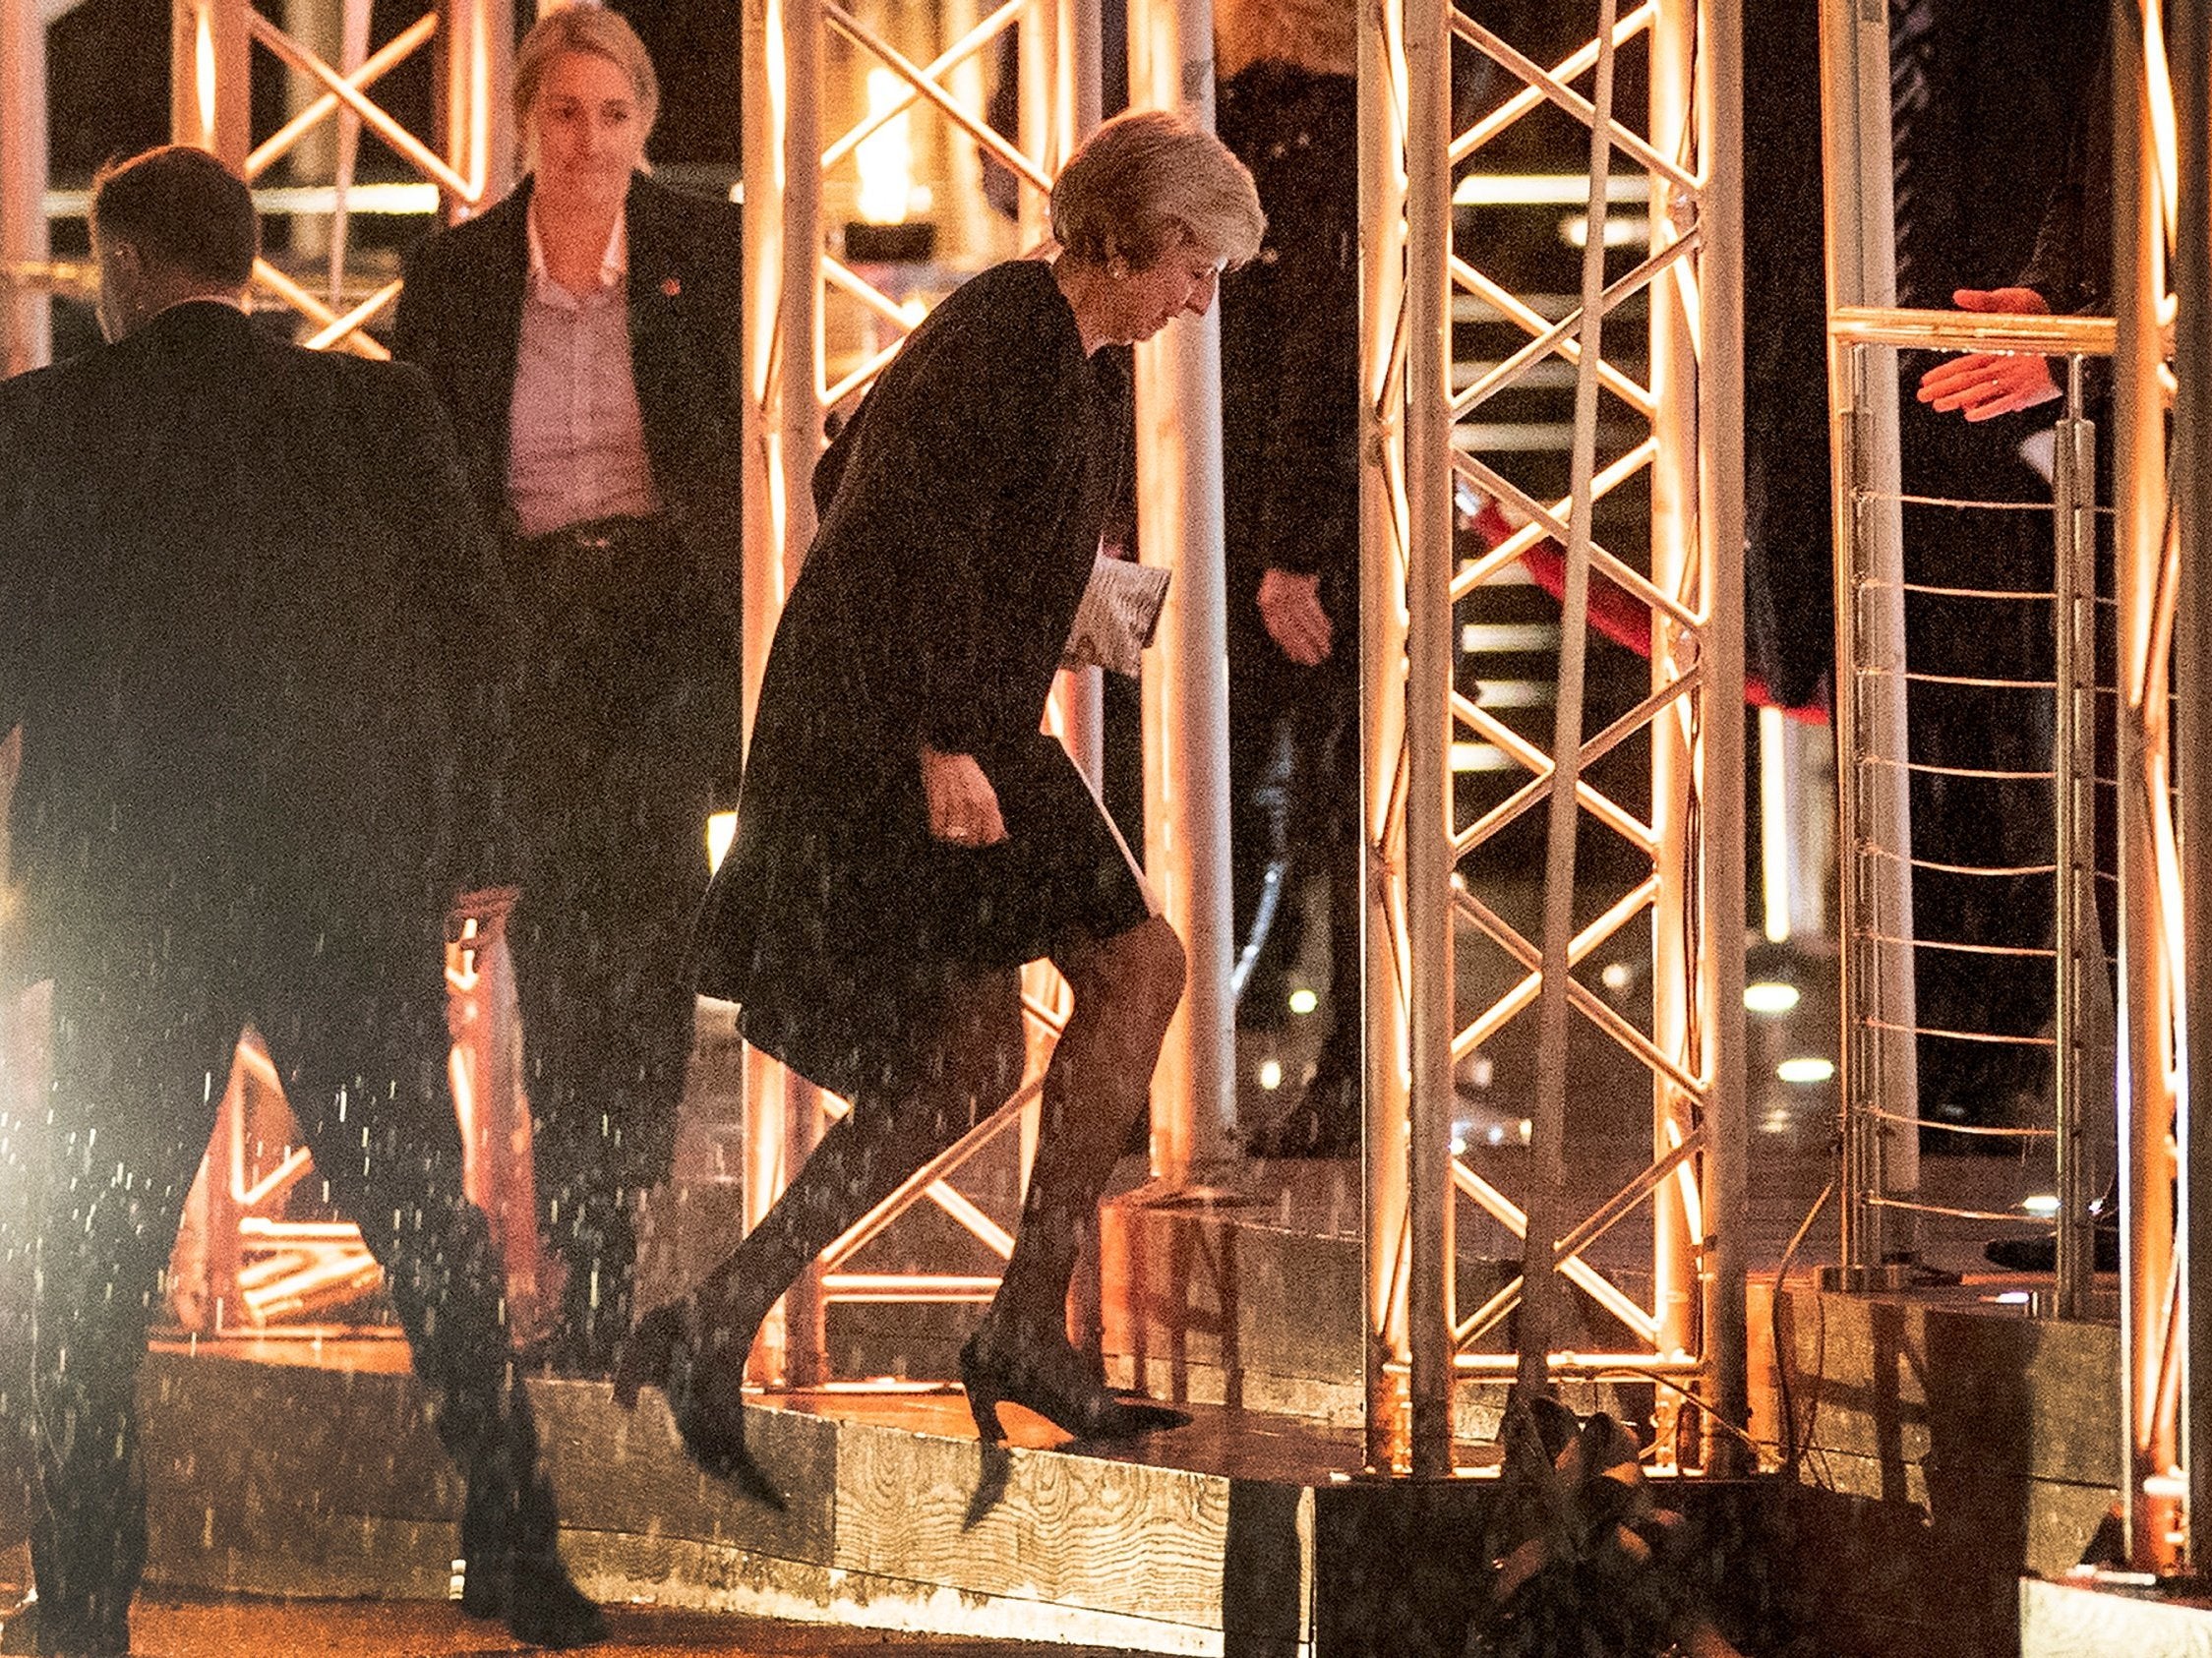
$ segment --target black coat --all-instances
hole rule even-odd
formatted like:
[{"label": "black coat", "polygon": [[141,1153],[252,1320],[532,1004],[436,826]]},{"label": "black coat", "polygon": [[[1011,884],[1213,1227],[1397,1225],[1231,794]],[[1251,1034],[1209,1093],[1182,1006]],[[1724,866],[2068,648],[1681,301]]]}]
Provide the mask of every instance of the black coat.
[{"label": "black coat", "polygon": [[278,344],[221,303],[190,303],[164,312],[123,341],[0,385],[0,730],[22,723],[25,760],[10,811],[13,870],[27,901],[28,967],[35,977],[115,928],[157,918],[174,894],[239,881],[288,882],[323,904],[435,903],[483,875],[497,829],[490,780],[501,765],[498,725],[511,655],[506,601],[444,417],[419,371]]},{"label": "black coat", "polygon": [[[1016,261],[972,278],[917,328],[819,464],[813,483],[822,524],[779,624],[760,691],[733,849],[716,876],[701,936],[700,988],[745,1004],[745,1036],[816,1081],[845,1094],[896,1085],[948,973],[1037,958],[1072,923],[1104,936],[1143,918],[1142,895],[1082,777],[1040,723],[1118,480],[1127,384],[1120,352],[1084,353],[1073,315],[1046,265]],[[984,852],[947,847],[928,836],[918,768],[923,743],[976,756],[997,792],[1011,842]]]},{"label": "black coat", "polygon": [[[627,200],[628,306],[634,385],[653,480],[693,566],[671,585],[685,594],[700,594],[720,612],[721,633],[703,653],[719,667],[737,663],[742,563],[741,214],[732,204],[681,193],[634,174]],[[486,213],[428,238],[411,257],[397,312],[395,354],[426,369],[456,428],[470,483],[487,522],[512,530],[508,492],[509,422],[529,267],[527,206],[534,182],[529,180]],[[726,750],[713,761],[716,775],[736,779],[740,738],[734,681],[727,688]]]}]

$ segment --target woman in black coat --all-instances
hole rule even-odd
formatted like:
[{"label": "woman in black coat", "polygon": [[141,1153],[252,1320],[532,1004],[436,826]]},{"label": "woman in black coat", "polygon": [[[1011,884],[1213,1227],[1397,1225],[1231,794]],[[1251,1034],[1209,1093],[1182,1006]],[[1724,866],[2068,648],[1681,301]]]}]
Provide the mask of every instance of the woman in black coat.
[{"label": "woman in black coat", "polygon": [[772,1496],[744,1453],[740,1383],[756,1327],[802,1270],[843,1231],[1011,1094],[1024,1064],[1017,970],[1048,956],[1070,980],[1075,1004],[1043,1084],[1044,1124],[1019,1236],[991,1309],[961,1358],[978,1431],[998,1439],[997,1402],[1015,1399],[1086,1438],[1139,1433],[1181,1418],[1106,1392],[1067,1339],[1064,1307],[1079,1234],[1138,1115],[1185,975],[1182,950],[1085,781],[1040,723],[1118,480],[1126,390],[1120,346],[1210,306],[1221,269],[1255,251],[1262,219],[1248,174],[1214,138],[1150,111],[1108,122],[1066,167],[1052,195],[1058,259],[1002,264],[966,283],[918,327],[816,468],[821,527],[779,625],[760,692],[733,848],[714,882],[701,938],[701,989],[742,1002],[745,1036],[851,1103],[769,1214],[697,1291],[643,1320],[617,1381],[619,1398],[663,1385],[693,1458]]},{"label": "woman in black coat", "polygon": [[570,7],[545,17],[517,51],[516,103],[535,166],[519,190],[481,216],[428,239],[411,262],[397,316],[397,354],[426,368],[452,418],[472,482],[490,521],[503,526],[507,574],[526,625],[528,675],[519,699],[511,807],[519,830],[522,893],[512,928],[541,1217],[567,1273],[548,1356],[564,1373],[604,1376],[629,1323],[634,1195],[666,1177],[692,1033],[694,998],[684,964],[707,877],[703,827],[719,793],[735,794],[740,724],[739,212],[728,203],[679,194],[638,171],[657,97],[651,64],[627,22],[602,7]]}]

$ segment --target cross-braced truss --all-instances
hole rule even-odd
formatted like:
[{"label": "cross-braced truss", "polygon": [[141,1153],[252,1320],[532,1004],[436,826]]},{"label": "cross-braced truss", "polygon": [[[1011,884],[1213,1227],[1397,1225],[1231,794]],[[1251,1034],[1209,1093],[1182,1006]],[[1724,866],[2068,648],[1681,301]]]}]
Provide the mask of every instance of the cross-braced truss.
[{"label": "cross-braced truss", "polygon": [[[440,193],[448,216],[466,216],[506,187],[506,76],[512,9],[494,0],[444,0],[372,50],[367,46],[368,0],[345,0],[346,35],[361,48],[358,62],[337,68],[247,0],[176,0],[172,120],[174,139],[209,149],[239,168],[249,183],[258,183],[328,122],[340,128],[338,185],[331,202],[340,227],[356,134],[364,128]],[[365,330],[396,302],[401,284],[393,279],[341,311],[265,258],[255,263],[254,287],[302,315],[314,330],[302,343],[382,358],[389,353]],[[419,137],[369,95],[378,81],[436,41],[445,83],[440,114],[444,148]],[[259,145],[250,145],[251,80],[257,46],[277,66],[319,89],[316,95]],[[333,256],[342,261],[342,227]]]},{"label": "cross-braced truss", "polygon": [[[1556,1267],[1619,1331],[1598,1352],[1551,1352],[1549,1375],[1652,1377],[1668,1397],[1702,1382],[1728,1415],[1741,1382],[1715,1374],[1735,1318],[1704,1303],[1725,1198],[1715,1188],[1740,1181],[1740,1085],[1729,1076],[1740,1006],[1742,885],[1740,568],[1725,540],[1725,460],[1734,452],[1735,267],[1711,252],[1734,229],[1734,124],[1709,105],[1715,87],[1733,87],[1734,23],[1681,0],[1618,9],[1604,0],[1590,39],[1549,67],[1465,12],[1428,0],[1390,1],[1372,17],[1362,52],[1367,250],[1366,383],[1372,408],[1367,494],[1369,945],[1369,1461],[1448,1469],[1452,1376],[1531,1377],[1514,1353],[1471,1351],[1515,1313],[1549,1333],[1549,1272],[1532,1297],[1518,1276],[1464,1318],[1451,1305],[1455,1192],[1519,1238],[1551,1236]],[[1582,303],[1549,318],[1452,237],[1451,187],[1519,123],[1547,106],[1593,133]],[[1458,605],[1544,541],[1564,549],[1569,578],[1555,733],[1545,746],[1461,690],[1454,675]],[[1570,1012],[1649,1071],[1655,1095],[1650,1163],[1580,1219],[1562,1213],[1560,1145]],[[1542,1016],[1532,1189],[1518,1203],[1465,1157],[1449,1154],[1456,1066],[1530,1010]],[[1578,391],[1570,493],[1562,499],[1478,447],[1464,424],[1554,360],[1574,368]],[[1649,693],[1592,735],[1581,721],[1587,582],[1594,574],[1642,602],[1651,616]],[[1541,805],[1554,814],[1544,934],[1530,938],[1462,875],[1462,863]],[[1647,1020],[1639,1022],[1573,976],[1576,964],[1647,926],[1654,989]],[[1451,382],[1453,300],[1462,296],[1518,326],[1526,342],[1459,385]],[[1615,168],[1649,180],[1649,254],[1606,281],[1603,233]],[[1648,1201],[1654,1239],[1650,1305],[1590,1263],[1589,1246]],[[1463,809],[1449,768],[1455,742],[1500,750],[1525,779],[1486,811]],[[1453,52],[1478,54],[1519,86],[1465,128],[1452,130],[1447,93]],[[1650,492],[1650,548],[1606,547],[1591,537],[1592,506],[1633,483]],[[1453,555],[1455,489],[1495,502],[1518,527],[1496,547],[1462,563]],[[1634,874],[1610,895],[1575,873],[1575,832],[1585,817],[1625,843]],[[1453,959],[1460,941],[1501,950],[1521,975],[1487,1006],[1464,1001]],[[1648,756],[1649,813],[1586,775],[1608,754],[1640,746]],[[1634,123],[1613,98],[1621,57],[1638,53],[1650,95],[1648,121]],[[1630,341],[1613,315],[1641,297],[1648,329]]]}]

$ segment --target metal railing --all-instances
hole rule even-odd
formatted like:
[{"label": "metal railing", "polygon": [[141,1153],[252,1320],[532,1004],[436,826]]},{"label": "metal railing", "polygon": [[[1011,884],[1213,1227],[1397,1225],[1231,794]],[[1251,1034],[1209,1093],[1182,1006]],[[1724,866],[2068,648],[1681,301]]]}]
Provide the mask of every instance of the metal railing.
[{"label": "metal railing", "polygon": [[[1988,1226],[2019,1222],[2020,1207],[1993,1208],[1988,1198],[1938,1192],[1920,1154],[1934,1143],[2004,1142],[2049,1155],[2056,1185],[2058,1316],[2086,1316],[2093,1261],[2086,1146],[2098,1110],[2110,1117],[2113,1080],[2106,997],[2092,977],[2108,972],[2095,896],[2096,730],[2098,721],[2097,646],[2095,431],[2084,410],[2083,363],[2111,355],[2115,327],[2109,319],[1836,307],[1828,324],[1839,378],[1862,412],[1876,384],[1895,385],[1899,349],[2057,356],[2065,364],[2063,411],[2055,430],[2052,504],[1928,497],[1881,485],[1887,472],[1865,414],[1836,423],[1839,537],[1836,554],[1838,659],[1844,666],[1836,722],[1841,836],[1843,1264],[1853,1282],[1872,1282],[1884,1263],[1912,1252],[1921,1222],[1941,1218]],[[2021,586],[2001,572],[1972,585],[1913,578],[1906,511],[2050,513],[2055,547],[2050,587]],[[1924,1112],[1914,1047],[1926,1043],[1998,1045],[2049,1053],[2051,1120],[2041,1123],[1969,1123]],[[2049,785],[2050,860],[1969,849],[1935,859],[1913,841],[1905,798],[1915,777],[1988,789]],[[2053,677],[1959,672],[1909,657],[1905,613],[1914,604],[1948,606],[1979,615],[2026,606],[2048,607]],[[2050,963],[2053,1015],[2048,1033],[1934,1024],[1919,1011],[1915,977],[1937,959],[1987,974],[2012,963]],[[1932,724],[1932,701],[1957,691],[2002,700],[2005,718],[2025,730],[2047,723],[2053,739],[2045,765],[1944,764],[1897,747],[1908,691],[1918,726]],[[2051,944],[1935,935],[1916,921],[1915,873],[1970,881],[2050,881]]]}]

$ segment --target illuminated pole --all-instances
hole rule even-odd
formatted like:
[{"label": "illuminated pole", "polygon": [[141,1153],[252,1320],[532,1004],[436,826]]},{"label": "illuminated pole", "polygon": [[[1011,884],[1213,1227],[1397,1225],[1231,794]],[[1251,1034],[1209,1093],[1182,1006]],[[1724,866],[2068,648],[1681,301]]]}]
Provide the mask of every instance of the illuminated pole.
[{"label": "illuminated pole", "polygon": [[1404,411],[1405,363],[1396,350],[1405,307],[1407,186],[1400,91],[1404,84],[1404,0],[1359,8],[1357,84],[1361,309],[1361,734],[1364,1077],[1363,1117],[1364,1462],[1371,1471],[1389,1471],[1410,1456],[1411,1427],[1401,1375],[1409,1355],[1404,1274],[1407,1246],[1407,1038],[1399,929],[1406,832],[1401,784],[1406,723],[1404,496],[1406,439]]},{"label": "illuminated pole", "polygon": [[[1698,281],[1703,344],[1699,381],[1700,552],[1707,622],[1699,858],[1697,886],[1705,904],[1703,959],[1696,967],[1703,1016],[1709,1139],[1704,1199],[1704,1281],[1703,1349],[1710,1361],[1711,1404],[1722,1425],[1750,1429],[1745,1250],[1749,1219],[1744,991],[1746,923],[1744,681],[1743,351],[1742,14],[1740,0],[1705,0],[1699,74],[1706,89],[1699,114],[1704,177]],[[1747,1471],[1742,1439],[1724,1432],[1708,1435],[1704,1461],[1708,1471]]]},{"label": "illuminated pole", "polygon": [[[2212,791],[2205,787],[2203,766],[2212,761],[2202,699],[2212,687],[2212,594],[2204,591],[2205,537],[2212,528],[2212,425],[2204,401],[2212,389],[2212,22],[2201,2],[2173,9],[2178,192],[2174,281],[2177,297],[2174,516],[2179,527],[2181,571],[2177,632],[2179,728],[2176,748],[2182,783],[2181,806],[2182,933],[2188,944],[2184,1007],[2212,1008]],[[2212,1396],[2200,1359],[2212,1358],[2212,1133],[2197,1132],[2195,1101],[2212,1102],[2212,1038],[2188,1043],[2185,1105],[2179,1128],[2182,1224],[2178,1260],[2182,1345],[2181,1437],[2189,1566],[2195,1568],[2212,1554],[2199,1539],[2198,1524],[2212,1527]]]},{"label": "illuminated pole", "polygon": [[2165,1379],[2176,1332],[2172,1134],[2178,1101],[2175,980],[2167,963],[2177,944],[2161,860],[2171,764],[2168,730],[2170,615],[2161,609],[2168,573],[2165,420],[2158,388],[2165,245],[2149,70],[2163,55],[2155,12],[2119,0],[2113,9],[2115,398],[2116,581],[2120,631],[2121,1121],[2122,1412],[2126,1533],[2130,1560],[2146,1569],[2170,1570],[2179,1564],[2180,1506],[2171,1487],[2180,1443]]},{"label": "illuminated pole", "polygon": [[42,289],[6,275],[10,268],[45,262],[51,253],[43,202],[48,180],[48,143],[45,87],[45,25],[40,0],[0,0],[0,375],[11,375],[43,365],[51,358],[50,300]]},{"label": "illuminated pole", "polygon": [[[1234,1098],[1227,792],[1226,592],[1222,491],[1218,310],[1198,319],[1185,316],[1136,350],[1138,549],[1147,562],[1169,565],[1175,572],[1143,676],[1147,805],[1146,869],[1189,957],[1188,988],[1166,1039],[1155,1080],[1152,1159],[1155,1176],[1178,1185],[1222,1158]],[[1137,0],[1129,12],[1131,96],[1134,105],[1178,110],[1207,131],[1213,129],[1212,0]]]},{"label": "illuminated pole", "polygon": [[[1919,1187],[1917,1134],[1873,1114],[1916,1115],[1915,995],[1906,732],[1904,600],[1896,356],[1890,347],[1852,350],[1831,338],[1828,353],[1834,509],[1840,977],[1844,1022],[1839,1089],[1845,1111],[1844,1265],[1859,1270],[1878,1269],[1886,1254],[1912,1248],[1912,1231],[1893,1234],[1882,1198],[1913,1198]],[[1843,0],[1823,0],[1821,55],[1828,309],[1895,306],[1887,12]]]},{"label": "illuminated pole", "polygon": [[1406,443],[1405,682],[1405,933],[1408,961],[1406,1199],[1411,1255],[1406,1277],[1410,1471],[1438,1478],[1452,1472],[1454,1196],[1451,1172],[1454,999],[1451,700],[1455,649],[1451,585],[1454,566],[1452,518],[1450,52],[1447,0],[1405,0],[1404,19],[1406,199],[1405,412]]},{"label": "illuminated pole", "polygon": [[513,179],[513,123],[508,110],[514,31],[513,0],[444,0],[440,7],[441,62],[446,83],[440,110],[445,156],[449,168],[473,189],[473,197],[442,190],[442,208],[448,223],[467,217],[505,195]]},{"label": "illuminated pole", "polygon": [[208,149],[231,165],[242,168],[248,154],[250,130],[248,0],[174,0],[172,41],[172,141]]},{"label": "illuminated pole", "polygon": [[[820,15],[816,0],[747,0],[744,49],[750,72],[743,104],[744,232],[744,468],[743,719],[749,735],[770,643],[784,604],[815,530],[810,478],[822,444],[823,417],[817,375],[820,293]],[[746,1064],[744,1218],[747,1230],[758,1223],[815,1141],[819,1111],[812,1088],[749,1047]],[[804,1381],[817,1373],[821,1359],[818,1273],[810,1271],[795,1284],[780,1318],[770,1316],[754,1353],[758,1375]]]}]

